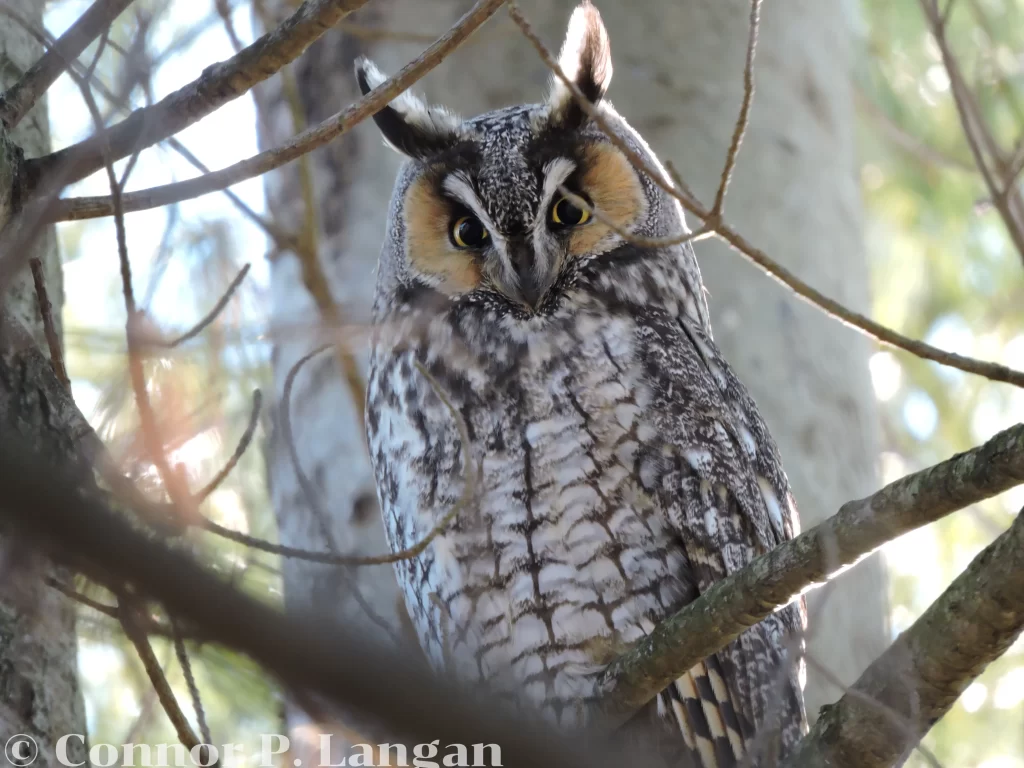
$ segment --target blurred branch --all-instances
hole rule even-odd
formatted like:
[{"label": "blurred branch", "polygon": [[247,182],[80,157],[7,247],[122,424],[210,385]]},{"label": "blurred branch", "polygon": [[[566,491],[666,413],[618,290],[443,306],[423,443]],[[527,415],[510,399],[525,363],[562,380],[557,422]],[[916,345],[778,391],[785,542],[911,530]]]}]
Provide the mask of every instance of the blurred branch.
[{"label": "blurred branch", "polygon": [[680,675],[810,587],[831,578],[887,542],[960,509],[1024,483],[1024,423],[1000,433],[981,446],[896,481],[864,499],[845,503],[836,515],[779,546],[715,585],[673,616],[661,622],[652,633],[607,668],[600,683],[606,712],[624,717],[633,714]]},{"label": "blurred branch", "polygon": [[235,467],[249,447],[253,438],[258,425],[262,402],[262,392],[257,388],[253,393],[253,400],[248,424],[233,453],[229,460],[213,479],[206,484],[195,496],[196,504],[200,503],[209,497],[227,477]]},{"label": "blurred branch", "polygon": [[486,742],[500,743],[503,765],[521,768],[618,766],[625,757],[599,732],[577,732],[571,740],[554,733],[550,726],[508,710],[506,706],[428,672],[415,654],[385,654],[380,643],[365,639],[347,626],[330,622],[317,615],[287,616],[227,585],[188,556],[140,532],[93,497],[83,493],[64,471],[51,465],[16,438],[0,441],[0,517],[6,529],[30,538],[57,559],[86,573],[97,582],[115,590],[131,583],[141,599],[145,595],[161,602],[169,613],[203,631],[204,637],[247,655],[296,690],[318,691],[346,710],[362,712],[388,729],[418,743],[467,744]]},{"label": "blurred branch", "polygon": [[[228,167],[196,178],[125,194],[122,200],[125,212],[144,210],[190,199],[222,189],[282,166],[328,143],[379,111],[438,65],[456,48],[500,8],[505,0],[479,0],[476,4],[448,31],[418,57],[385,82],[347,108],[296,136],[282,146],[262,152]],[[112,199],[106,196],[63,199],[48,207],[46,215],[49,222],[113,215]]]},{"label": "blurred branch", "polygon": [[965,172],[974,173],[977,169],[972,162],[954,156],[934,147],[918,137],[910,133],[891,117],[860,88],[854,88],[856,104],[890,140],[897,147],[927,166],[943,167]]},{"label": "blurred branch", "polygon": [[38,61],[27,70],[20,80],[0,97],[0,120],[8,130],[15,127],[66,68],[99,36],[106,31],[113,21],[135,0],[97,0],[89,8],[55,43]]},{"label": "blurred branch", "polygon": [[37,303],[43,326],[44,333],[50,353],[50,361],[56,375],[64,387],[70,392],[71,384],[65,366],[61,344],[53,316],[52,309],[45,283],[42,262],[37,258],[31,258],[30,263],[30,268],[33,279]]},{"label": "blurred branch", "polygon": [[[993,205],[999,213],[1020,258],[1024,261],[1024,206],[1011,174],[1011,160],[1004,156],[993,136],[964,77],[958,61],[951,48],[946,35],[946,27],[938,7],[937,0],[919,0],[929,29],[940,51],[943,64],[949,77],[952,93],[963,131],[976,165],[983,178]],[[991,159],[991,168],[986,153]]]},{"label": "blurred branch", "polygon": [[[341,325],[343,319],[341,310],[334,298],[320,260],[321,255],[318,245],[318,203],[311,164],[312,155],[306,154],[298,158],[298,177],[302,203],[302,224],[297,236],[298,246],[295,251],[300,265],[303,284],[315,303],[320,317],[327,327],[336,327]],[[357,424],[357,428],[361,430],[366,406],[365,401],[366,385],[358,362],[348,345],[340,344],[333,347],[352,402]],[[293,131],[297,133],[307,128],[304,108],[294,72],[286,71],[281,73],[283,94],[292,118]]]},{"label": "blurred branch", "polygon": [[1024,510],[1008,530],[982,551],[951,585],[867,670],[839,702],[824,708],[817,723],[784,765],[794,768],[829,765],[856,765],[860,768],[884,768],[901,764],[914,746],[988,664],[1003,654],[1020,634],[1024,624]]},{"label": "blurred branch", "polygon": [[212,323],[222,312],[249,272],[251,265],[247,263],[242,268],[210,311],[190,329],[174,339],[167,342],[163,346],[174,348],[196,337]]},{"label": "blurred branch", "polygon": [[171,622],[173,633],[173,643],[176,655],[188,688],[196,718],[204,744],[210,745],[214,743],[208,723],[198,687],[196,683],[191,663],[183,636],[172,617]]},{"label": "blurred branch", "polygon": [[128,604],[128,600],[123,597],[119,599],[119,617],[126,636],[132,642],[162,706],[175,731],[180,742],[186,749],[191,750],[201,743],[189,724],[154,653],[148,637],[142,624],[135,615],[136,606]]},{"label": "blurred branch", "polygon": [[[351,12],[365,5],[368,0],[305,0],[299,8],[275,30],[264,35],[231,58],[207,67],[200,77],[151,106],[138,109],[122,122],[108,129],[109,159],[115,161],[176,134],[269,77],[296,58],[327,30]],[[97,135],[75,145],[43,157],[26,161],[27,188],[33,195],[50,187],[54,178],[59,178],[61,185],[77,181],[100,169],[105,161],[103,140]]]},{"label": "blurred branch", "polygon": [[[474,473],[470,465],[468,449],[464,450],[464,483],[462,493],[450,510],[444,514],[424,537],[408,548],[375,556],[341,555],[330,530],[330,517],[320,504],[316,491],[300,463],[291,426],[291,393],[298,373],[312,358],[328,349],[331,345],[324,345],[303,356],[290,369],[285,380],[281,400],[280,420],[283,439],[287,446],[292,465],[308,506],[316,518],[323,537],[331,552],[319,552],[275,544],[231,530],[204,518],[202,524],[205,529],[222,537],[255,549],[282,556],[329,565],[356,567],[390,564],[413,558],[424,552],[431,542],[467,507],[474,497],[479,469]],[[436,380],[427,370],[417,363],[416,368],[428,381],[441,401],[449,410],[458,428],[462,446],[470,446],[469,433],[464,418],[453,405]]]},{"label": "blurred branch", "polygon": [[128,369],[137,410],[139,415],[141,436],[150,460],[157,471],[167,494],[180,513],[188,509],[184,501],[190,497],[181,476],[173,471],[169,464],[159,423],[148,390],[137,328],[139,319],[134,293],[124,217],[121,201],[123,183],[118,180],[113,164],[113,157],[109,139],[109,129],[105,124],[92,93],[90,83],[69,68],[68,73],[78,86],[96,127],[96,136],[102,156],[113,203],[116,241],[126,315],[126,330]]},{"label": "blurred branch", "polygon": [[[549,68],[566,86],[584,112],[605,132],[610,142],[624,154],[636,168],[647,174],[651,181],[680,202],[683,207],[703,221],[702,232],[714,234],[804,300],[851,327],[882,343],[911,353],[918,357],[971,373],[1024,388],[1024,372],[1001,365],[955,354],[907,337],[856,312],[816,290],[753,245],[702,205],[685,186],[670,164],[665,164],[673,178],[668,179],[614,133],[600,109],[591,103],[561,69],[549,50],[544,45],[514,2],[508,2],[509,14]],[[681,236],[682,241],[696,239],[695,233]]]}]

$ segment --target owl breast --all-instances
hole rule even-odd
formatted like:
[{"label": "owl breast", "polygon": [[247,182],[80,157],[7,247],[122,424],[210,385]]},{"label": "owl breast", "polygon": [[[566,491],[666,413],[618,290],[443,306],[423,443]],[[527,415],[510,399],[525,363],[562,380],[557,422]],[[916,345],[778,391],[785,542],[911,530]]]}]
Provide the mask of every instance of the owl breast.
[{"label": "owl breast", "polygon": [[[511,698],[522,696],[552,712],[561,721],[572,720],[601,666],[651,629],[658,620],[694,598],[695,586],[681,579],[688,571],[682,546],[653,501],[664,457],[649,415],[650,399],[637,358],[635,321],[628,316],[609,317],[606,310],[600,319],[582,314],[509,324],[503,342],[478,343],[458,325],[435,324],[420,345],[400,351],[383,344],[376,348],[370,387],[370,435],[386,524],[394,549],[412,548],[449,511],[457,507],[456,520],[419,557],[399,562],[397,571],[413,621],[432,660],[439,667]],[[421,359],[435,381],[429,381],[412,360]],[[463,429],[469,438],[467,468],[461,436]],[[484,328],[500,325],[500,319],[479,318]],[[468,479],[474,497],[463,499]]]}]

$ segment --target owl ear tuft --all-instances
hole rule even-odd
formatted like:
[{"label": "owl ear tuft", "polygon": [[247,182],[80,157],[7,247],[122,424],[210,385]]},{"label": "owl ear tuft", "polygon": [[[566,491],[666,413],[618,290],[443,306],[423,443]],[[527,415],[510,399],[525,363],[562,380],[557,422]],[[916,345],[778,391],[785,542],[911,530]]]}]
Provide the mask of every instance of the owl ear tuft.
[{"label": "owl ear tuft", "polygon": [[[372,116],[387,144],[397,151],[412,158],[422,159],[451,147],[462,137],[462,119],[443,107],[428,105],[412,93],[404,91],[389,104]],[[368,58],[360,57],[354,65],[360,91],[364,96],[388,79]]]},{"label": "owl ear tuft", "polygon": [[[586,99],[595,105],[605,96],[613,73],[609,38],[599,12],[590,0],[584,0],[573,12],[559,58],[559,67],[569,80],[575,84]],[[586,120],[586,115],[571,91],[560,78],[554,74],[548,99],[552,122],[575,128]]]}]

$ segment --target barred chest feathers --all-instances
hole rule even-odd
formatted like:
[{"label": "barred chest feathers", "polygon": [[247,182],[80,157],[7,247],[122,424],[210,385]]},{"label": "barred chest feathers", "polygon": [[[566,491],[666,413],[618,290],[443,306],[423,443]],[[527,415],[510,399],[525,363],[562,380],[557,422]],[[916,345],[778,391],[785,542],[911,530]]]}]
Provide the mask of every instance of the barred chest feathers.
[{"label": "barred chest feathers", "polygon": [[[467,350],[467,339],[435,317],[421,355],[431,382],[414,363],[415,349],[406,349],[375,362],[369,399],[377,401],[382,387],[397,396],[375,414],[371,451],[389,455],[381,484],[385,521],[394,550],[406,549],[421,541],[448,511],[459,507],[450,530],[439,536],[422,556],[397,565],[413,621],[433,662],[465,678],[487,681],[493,690],[525,695],[559,713],[586,693],[593,672],[628,645],[651,630],[656,621],[694,598],[695,587],[681,578],[685,571],[683,549],[651,497],[659,485],[661,451],[653,422],[646,416],[652,400],[637,353],[638,329],[630,315],[567,314],[516,326],[496,346],[492,338],[485,349]],[[470,465],[465,467],[460,430],[468,432]],[[475,488],[472,502],[463,499],[467,478]],[[448,362],[458,359],[464,363],[453,369]]]}]

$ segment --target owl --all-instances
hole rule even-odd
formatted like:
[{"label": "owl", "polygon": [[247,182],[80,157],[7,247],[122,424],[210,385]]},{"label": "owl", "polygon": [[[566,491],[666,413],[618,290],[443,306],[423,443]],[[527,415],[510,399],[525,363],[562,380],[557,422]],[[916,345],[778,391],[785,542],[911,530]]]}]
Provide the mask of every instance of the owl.
[{"label": "owl", "polygon": [[[798,516],[776,446],[754,404],[713,341],[700,271],[690,244],[654,246],[686,231],[680,204],[631,163],[560,79],[554,79],[545,100],[464,118],[405,93],[374,116],[385,141],[406,157],[395,184],[378,270],[365,421],[380,504],[392,549],[412,548],[444,524],[420,555],[399,560],[395,569],[420,642],[434,666],[513,704],[537,709],[561,727],[586,726],[601,668],[715,583],[797,533]],[[805,732],[800,660],[804,608],[796,603],[769,617],[681,676],[633,719],[694,764],[704,768],[772,764]],[[573,12],[558,63],[617,139],[663,173],[651,148],[604,97],[613,71],[608,36],[596,7],[586,1]],[[363,94],[386,79],[370,61],[360,59],[355,70]]]}]

